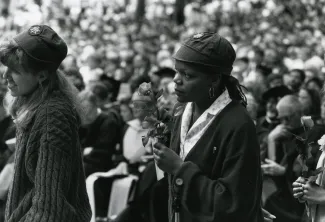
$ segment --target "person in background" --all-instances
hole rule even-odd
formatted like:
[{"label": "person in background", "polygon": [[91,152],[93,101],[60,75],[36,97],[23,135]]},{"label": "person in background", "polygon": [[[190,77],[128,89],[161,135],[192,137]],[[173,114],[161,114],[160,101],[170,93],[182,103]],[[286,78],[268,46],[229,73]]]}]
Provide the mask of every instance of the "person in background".
[{"label": "person in background", "polygon": [[70,84],[58,68],[67,54],[67,46],[63,39],[51,28],[45,25],[34,25],[15,36],[10,40],[0,44],[0,60],[7,68],[3,76],[6,82],[9,91],[6,95],[5,106],[15,122],[17,128],[15,160],[13,180],[9,191],[6,208],[5,221],[12,222],[20,221],[33,222],[53,221],[58,222],[69,222],[73,221],[88,222],[91,217],[91,211],[87,194],[78,132],[81,115],[81,109],[78,102],[75,88]]},{"label": "person in background", "polygon": [[102,76],[104,72],[103,70],[100,66],[102,61],[101,58],[101,56],[97,53],[91,53],[87,58],[87,64],[79,69],[79,71],[81,74],[83,78],[84,83],[87,85],[91,82],[100,80],[101,74]]},{"label": "person in background", "polygon": [[321,103],[320,93],[319,92],[312,89],[308,89],[304,87],[303,87],[299,90],[298,94],[299,100],[302,106],[303,110],[303,114],[307,116],[311,116],[316,122],[320,117],[320,113]]},{"label": "person in background", "polygon": [[321,101],[320,118],[317,122],[317,123],[321,125],[325,125],[325,101],[324,96],[323,94]]},{"label": "person in background", "polygon": [[132,108],[130,107],[130,103],[129,99],[123,99],[120,101],[119,110],[120,108],[120,113],[122,117],[122,118],[125,123],[132,120],[133,119],[134,119]]},{"label": "person in background", "polygon": [[266,79],[267,83],[268,89],[273,88],[278,86],[282,86],[284,84],[283,81],[283,76],[278,74],[272,74],[268,75]]},{"label": "person in background", "polygon": [[78,90],[79,91],[83,91],[81,90],[85,89],[85,84],[81,75],[78,70],[79,69],[73,68],[69,68],[65,69],[64,73],[66,77]]},{"label": "person in background", "polygon": [[312,89],[318,92],[321,92],[322,86],[323,88],[323,84],[322,80],[321,80],[317,77],[313,77],[315,78],[312,78],[307,81],[306,80],[305,87],[308,89]]},{"label": "person in background", "polygon": [[[15,126],[13,121],[10,115],[5,109],[4,105],[0,105],[0,156],[0,173],[3,168],[7,162],[10,156],[13,154],[14,150],[14,143],[12,146],[7,144],[6,142],[7,140],[15,138]],[[0,97],[0,104],[3,104],[3,97]]]},{"label": "person in background", "polygon": [[64,71],[68,70],[69,69],[78,69],[77,66],[78,68],[77,64],[77,60],[75,56],[71,54],[68,54],[67,56],[62,62],[60,66],[60,68]]},{"label": "person in background", "polygon": [[[277,217],[277,221],[284,222],[296,222],[300,221],[304,211],[304,205],[295,200],[292,196],[292,183],[301,171],[293,167],[298,154],[296,150],[295,135],[301,135],[304,131],[300,119],[303,114],[302,107],[297,96],[293,95],[287,95],[280,99],[276,106],[278,114],[277,118],[281,121],[268,135],[268,150],[267,157],[262,165],[262,169],[265,176],[263,179],[270,178],[267,186],[270,190],[265,193],[265,203],[264,208]],[[266,183],[264,183],[265,189],[266,187]],[[267,191],[264,189],[263,193]]]},{"label": "person in background", "polygon": [[[0,163],[0,221],[4,221],[5,208],[7,196],[13,173],[13,164],[14,154],[15,148],[14,150],[15,143],[8,144],[8,140],[14,140],[15,136],[15,126],[13,120],[9,114],[2,105],[0,105]],[[3,98],[1,95],[0,100],[0,104],[4,104],[3,103]]]},{"label": "person in background", "polygon": [[[132,103],[135,100],[140,99],[137,91],[132,96],[131,104],[132,112],[134,119],[127,121],[122,130],[120,130],[121,136],[119,137],[120,141],[118,148],[114,154],[113,160],[114,164],[114,168],[106,171],[109,176],[105,176],[104,172],[95,183],[94,188],[95,193],[96,211],[96,217],[100,217],[102,218],[107,216],[108,202],[109,204],[111,190],[113,181],[117,178],[126,177],[130,174],[135,175],[140,175],[140,166],[144,161],[140,158],[145,155],[146,151],[143,145],[142,141],[142,137],[146,135],[148,130],[142,128],[142,122],[145,117],[141,111],[141,107],[138,107]],[[106,134],[106,137],[110,137],[114,138],[115,134]],[[116,131],[117,130],[111,127],[110,126],[110,130]],[[106,162],[103,158],[101,162]],[[114,175],[110,174],[110,172],[114,172]]]},{"label": "person in background", "polygon": [[263,93],[262,98],[264,103],[260,105],[265,106],[265,115],[257,120],[257,124],[256,128],[261,150],[261,158],[263,162],[267,155],[268,145],[268,135],[279,123],[278,116],[278,112],[276,108],[276,106],[280,99],[286,95],[293,93],[286,87],[282,85],[283,86],[279,86],[271,88],[265,92]]},{"label": "person in background", "polygon": [[303,84],[305,79],[305,72],[301,69],[294,69],[289,72],[288,77],[287,87],[292,91],[297,94]]},{"label": "person in background", "polygon": [[155,91],[159,91],[161,89],[165,88],[168,83],[173,81],[173,79],[175,75],[175,70],[167,67],[163,67],[165,68],[161,68],[153,73],[150,77],[151,78],[152,86]]},{"label": "person in background", "polygon": [[104,172],[113,168],[113,163],[112,159],[116,146],[120,142],[121,135],[120,135],[122,124],[120,117],[111,112],[102,112],[101,108],[106,102],[110,94],[109,90],[102,82],[94,82],[83,91],[79,93],[80,100],[85,113],[84,117],[81,122],[81,127],[79,133],[82,147],[84,150],[84,155],[83,159],[84,163],[86,177],[95,172]]}]

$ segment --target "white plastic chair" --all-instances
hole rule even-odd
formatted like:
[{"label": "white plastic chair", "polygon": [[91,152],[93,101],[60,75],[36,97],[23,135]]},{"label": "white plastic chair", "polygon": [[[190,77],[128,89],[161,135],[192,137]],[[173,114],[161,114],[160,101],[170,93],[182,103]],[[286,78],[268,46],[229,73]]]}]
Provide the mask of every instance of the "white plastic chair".
[{"label": "white plastic chair", "polygon": [[113,219],[126,208],[130,196],[131,196],[135,189],[135,185],[139,178],[134,175],[130,175],[124,178],[115,179],[113,182],[110,197],[108,208],[108,219]]},{"label": "white plastic chair", "polygon": [[138,181],[138,177],[134,175],[121,174],[117,169],[113,169],[107,172],[99,172],[89,175],[86,180],[86,186],[90,204],[92,212],[92,217],[90,222],[96,222],[96,213],[95,196],[94,191],[95,193],[94,186],[95,182],[100,178],[110,178],[121,175],[125,175],[125,178],[117,178],[113,181],[111,189],[110,199],[108,205],[108,219],[112,219],[115,217],[127,206],[128,200],[135,187],[135,183]]}]

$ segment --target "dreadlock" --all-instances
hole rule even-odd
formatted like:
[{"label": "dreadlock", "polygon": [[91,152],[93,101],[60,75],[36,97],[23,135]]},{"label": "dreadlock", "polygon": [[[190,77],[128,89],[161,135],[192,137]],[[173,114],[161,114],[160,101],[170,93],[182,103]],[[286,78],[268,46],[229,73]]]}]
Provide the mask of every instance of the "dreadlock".
[{"label": "dreadlock", "polygon": [[244,86],[240,84],[238,80],[234,77],[229,75],[220,75],[223,77],[221,77],[224,83],[225,87],[226,88],[227,88],[230,98],[234,100],[239,101],[245,108],[247,105],[247,99],[242,89],[243,88],[247,90]]}]

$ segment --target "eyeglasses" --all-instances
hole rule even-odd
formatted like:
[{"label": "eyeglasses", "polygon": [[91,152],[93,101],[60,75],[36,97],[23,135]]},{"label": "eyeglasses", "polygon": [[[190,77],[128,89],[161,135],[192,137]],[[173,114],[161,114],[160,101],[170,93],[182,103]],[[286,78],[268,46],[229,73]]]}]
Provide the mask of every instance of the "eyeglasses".
[{"label": "eyeglasses", "polygon": [[282,122],[285,122],[283,121],[287,122],[291,121],[291,120],[293,116],[294,115],[287,115],[285,116],[277,117],[278,120]]},{"label": "eyeglasses", "polygon": [[145,103],[147,102],[137,101],[133,101],[135,102],[131,102],[129,106],[130,106],[130,108],[138,110],[143,110],[150,111],[154,109],[153,105],[151,104]]}]

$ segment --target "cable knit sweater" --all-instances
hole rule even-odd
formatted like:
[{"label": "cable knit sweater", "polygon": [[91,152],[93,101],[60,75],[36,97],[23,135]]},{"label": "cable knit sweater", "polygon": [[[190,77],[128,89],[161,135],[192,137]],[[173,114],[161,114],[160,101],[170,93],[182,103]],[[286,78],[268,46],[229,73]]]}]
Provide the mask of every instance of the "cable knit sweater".
[{"label": "cable knit sweater", "polygon": [[76,113],[71,104],[60,92],[54,92],[50,99],[41,105],[36,112],[33,119],[28,125],[27,129],[17,129],[17,140],[15,158],[15,171],[12,185],[10,189],[6,209],[6,221],[11,222],[89,222],[91,217],[91,210],[86,190],[84,173],[78,133],[79,123]]}]

